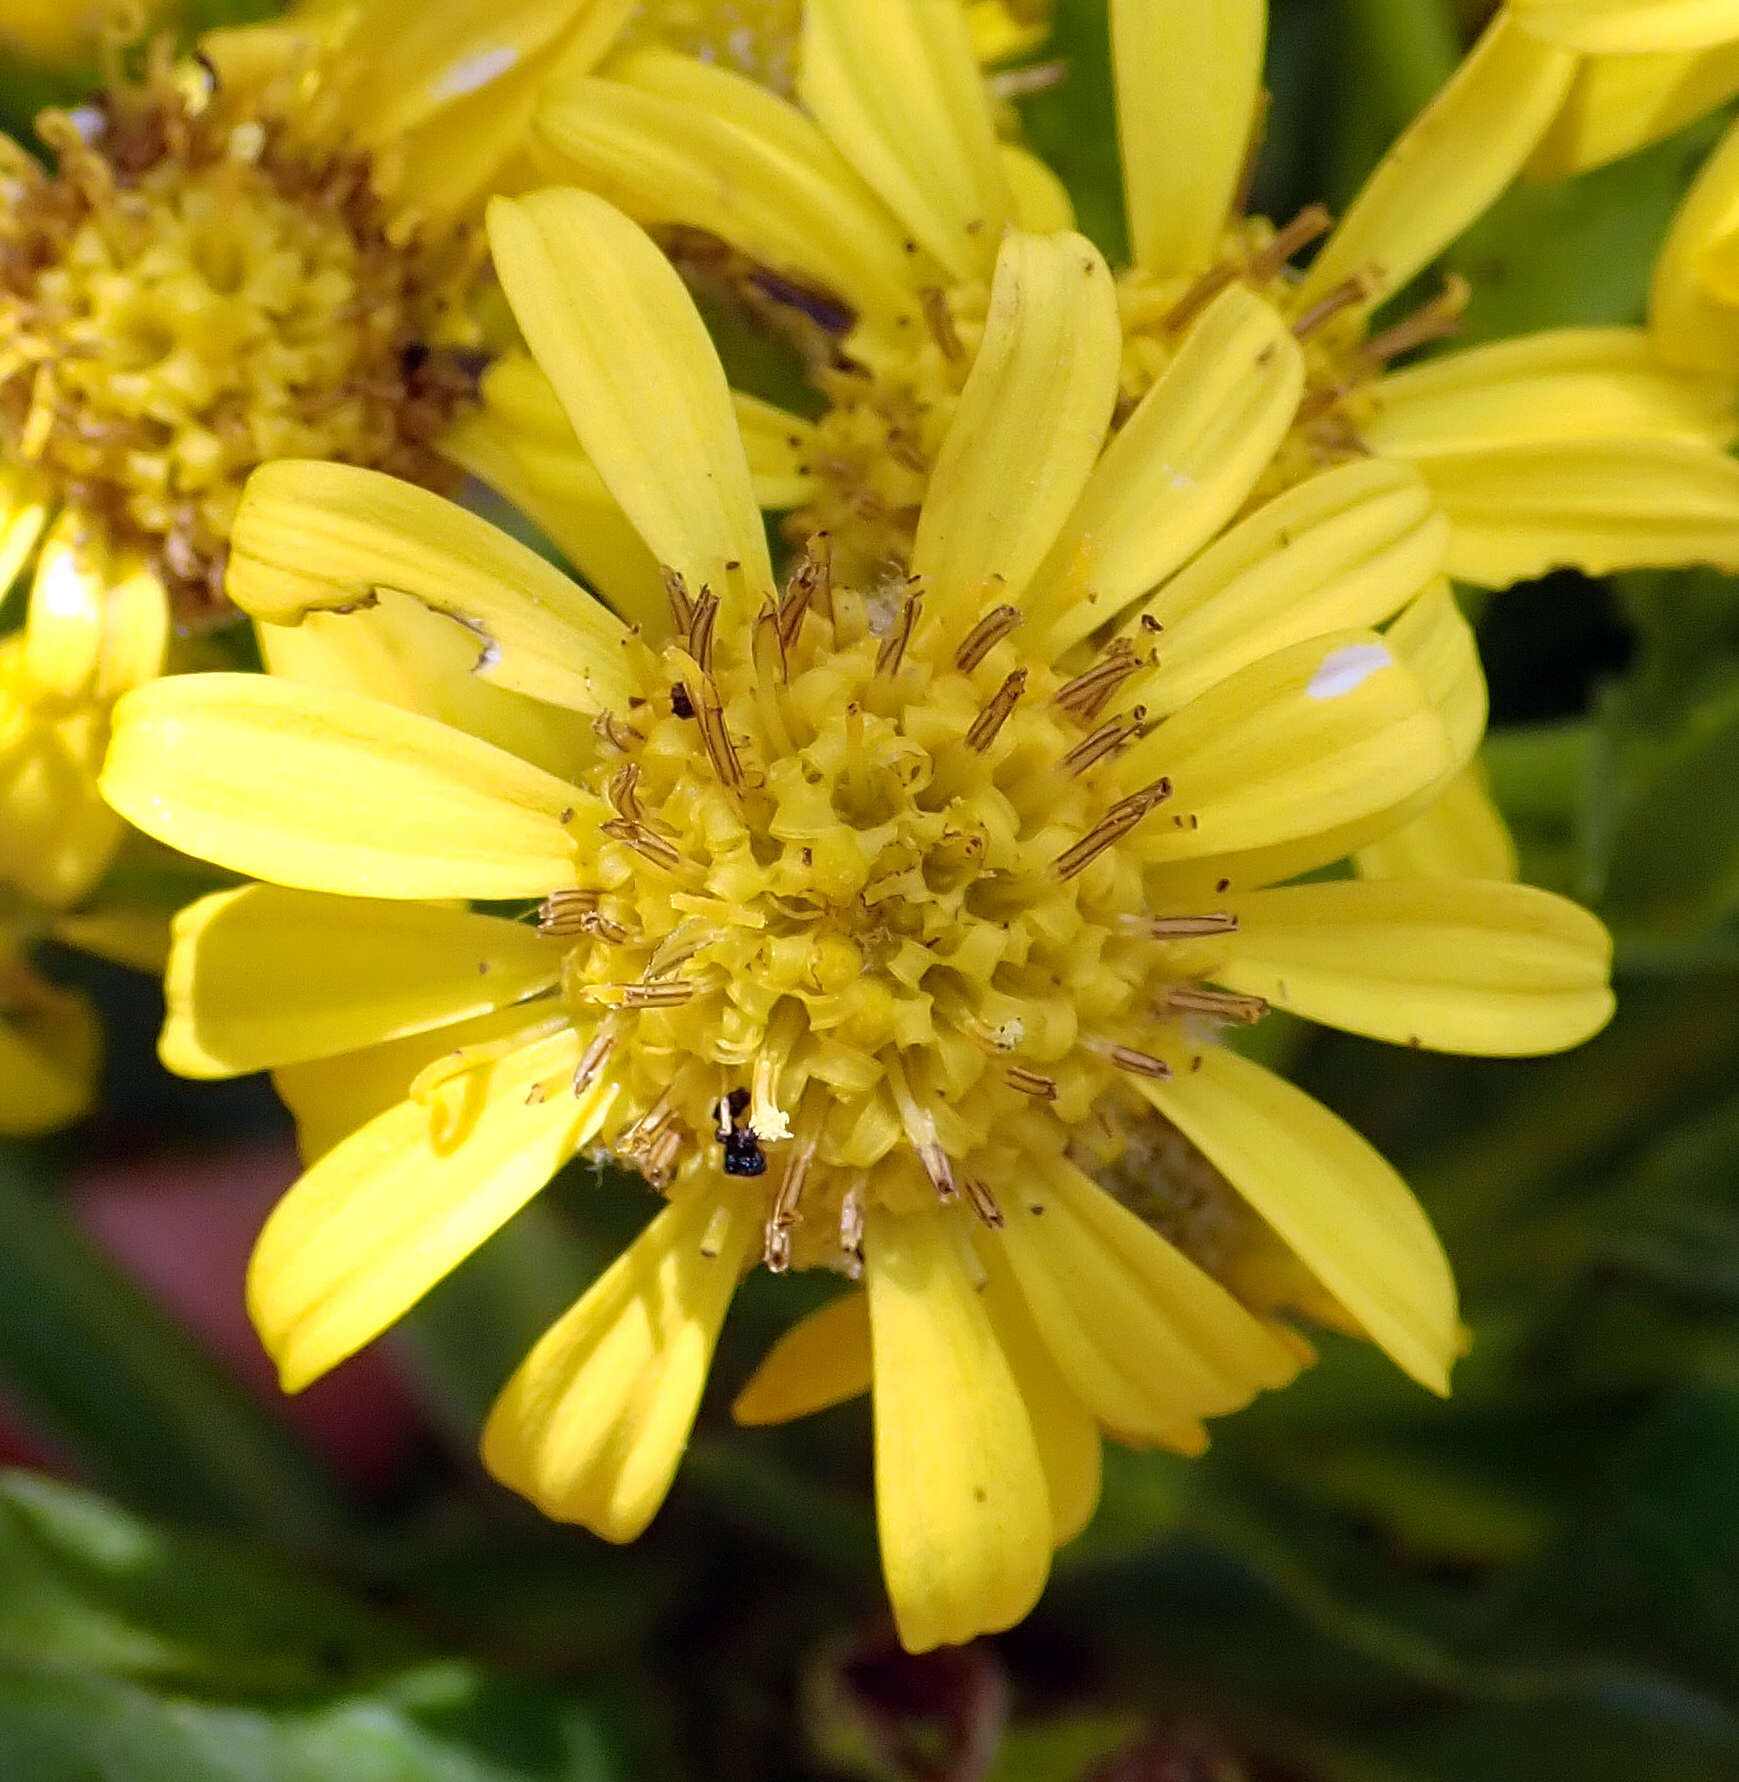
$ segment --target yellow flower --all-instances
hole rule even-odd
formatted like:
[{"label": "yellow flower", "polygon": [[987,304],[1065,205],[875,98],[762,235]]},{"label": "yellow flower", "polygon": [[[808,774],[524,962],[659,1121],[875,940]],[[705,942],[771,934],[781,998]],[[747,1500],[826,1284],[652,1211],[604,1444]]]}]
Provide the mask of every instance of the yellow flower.
[{"label": "yellow flower", "polygon": [[262,881],[187,910],[169,972],[164,1058],[197,1077],[274,1068],[317,1159],[271,1218],[251,1267],[251,1309],[292,1390],[375,1338],[578,1152],[599,1145],[639,1169],[668,1205],[532,1352],[488,1420],[486,1464],[550,1513],[623,1541],[647,1526],[674,1476],[733,1289],[749,1265],[830,1267],[865,1284],[776,1354],[739,1409],[755,1421],[851,1395],[872,1378],[883,1565],[902,1638],[917,1650],[1018,1620],[1097,1498],[1100,1435],[1196,1451],[1203,1422],[1290,1378],[1308,1352],[1082,1171],[1071,1146],[1100,1112],[1155,1107],[1231,1182],[1250,1222],[1333,1310],[1439,1391],[1460,1341],[1450,1272],[1421,1209],[1377,1154],[1323,1108],[1217,1042],[1216,1027],[1275,1005],[1399,1041],[1496,1054],[1573,1045],[1607,1019],[1606,936],[1585,912],[1523,886],[1449,881],[1263,887],[1325,865],[1396,827],[1460,771],[1481,732],[1485,696],[1470,636],[1440,578],[1444,532],[1414,471],[1381,462],[1332,468],[1230,527],[1284,436],[1304,380],[1303,354],[1277,310],[1236,285],[1205,306],[1144,402],[1110,435],[1122,346],[1112,276],[1080,236],[1011,232],[1000,247],[984,329],[919,522],[912,575],[861,587],[832,573],[823,538],[776,584],[725,374],[676,274],[645,234],[592,194],[556,190],[491,208],[494,262],[521,329],[598,475],[666,574],[667,610],[626,625],[534,553],[430,493],[359,468],[289,462],[257,473],[237,521],[230,593],[268,626],[314,625],[389,589],[470,651],[476,677],[566,724],[571,769],[555,773],[471,731],[362,693],[243,674],[161,679],[122,702],[103,785],[120,812],[161,839]]},{"label": "yellow flower", "polygon": [[1533,159],[1531,170],[1540,177],[1556,177],[1601,165],[1664,137],[1739,93],[1739,5],[1733,0],[1508,0],[1507,11],[1517,25],[1545,43],[1572,51],[1582,57],[1561,112]]},{"label": "yellow flower", "polygon": [[[1306,346],[1307,387],[1297,420],[1262,492],[1287,486],[1327,465],[1373,455],[1417,466],[1454,526],[1448,568],[1460,580],[1497,588],[1565,564],[1591,571],[1703,561],[1739,566],[1739,469],[1724,452],[1737,426],[1732,389],[1660,366],[1642,329],[1567,329],[1505,341],[1388,373],[1389,360],[1452,329],[1466,292],[1455,288],[1394,325],[1373,331],[1369,318],[1503,192],[1560,109],[1580,58],[1502,16],[1384,160],[1336,229],[1318,206],[1280,227],[1241,213],[1266,37],[1264,0],[1111,0],[1111,23],[1132,265],[1119,275],[1125,409],[1139,401],[1212,295],[1234,282],[1268,294]],[[836,326],[819,376],[831,404],[804,459],[813,489],[797,531],[824,524],[855,571],[907,562],[919,506],[984,318],[988,281],[1004,226],[1064,227],[1068,203],[1048,169],[996,140],[989,105],[956,10],[944,0],[808,0],[795,106],[721,70],[653,49],[620,56],[594,76],[555,76],[536,126],[552,163],[649,224],[704,228],[768,270],[763,285]],[[1302,276],[1289,261],[1322,234],[1328,237]]]},{"label": "yellow flower", "polygon": [[1739,375],[1739,131],[1730,130],[1699,174],[1681,206],[1656,265],[1650,296],[1650,323],[1659,355],[1667,362],[1723,381]]},{"label": "yellow flower", "polygon": [[[24,948],[46,934],[132,961],[152,961],[151,918],[87,905],[122,836],[95,786],[115,696],[161,671],[172,613],[184,628],[216,612],[230,527],[245,476],[264,459],[292,452],[373,465],[445,487],[458,478],[432,444],[473,380],[459,351],[475,343],[483,247],[464,209],[519,145],[539,83],[565,58],[583,66],[609,44],[631,0],[516,0],[483,19],[456,0],[438,0],[406,16],[383,3],[304,13],[290,23],[211,33],[199,62],[178,62],[158,43],[138,84],[121,74],[121,48],[143,17],[114,24],[103,42],[108,82],[95,100],[37,122],[52,168],[0,137],[0,594],[28,573],[28,621],[0,645],[0,1012],[4,1022],[0,1130],[45,1129],[83,1110],[97,1051],[89,1013],[29,975]],[[391,29],[395,55],[346,56],[343,44]],[[16,1054],[29,1037],[42,1041],[29,1068]]]}]

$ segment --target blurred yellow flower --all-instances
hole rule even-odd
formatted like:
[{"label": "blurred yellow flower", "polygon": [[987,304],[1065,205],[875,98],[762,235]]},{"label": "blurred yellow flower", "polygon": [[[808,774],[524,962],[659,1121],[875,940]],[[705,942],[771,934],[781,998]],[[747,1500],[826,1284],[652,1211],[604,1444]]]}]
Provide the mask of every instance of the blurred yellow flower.
[{"label": "blurred yellow flower", "polygon": [[[1219,1042],[1218,1030],[1276,1007],[1399,1042],[1489,1054],[1571,1046],[1608,1017],[1606,935],[1574,905],[1516,885],[1452,880],[1267,886],[1326,865],[1405,822],[1462,770],[1482,731],[1485,695],[1470,635],[1441,579],[1445,532],[1415,471],[1383,461],[1331,467],[1235,523],[1286,437],[1307,368],[1283,314],[1235,281],[1202,305],[1150,390],[1114,431],[1123,343],[1113,276],[1079,235],[1009,231],[998,249],[982,326],[917,524],[910,574],[855,584],[814,537],[785,585],[775,583],[733,397],[678,275],[645,234],[594,195],[556,190],[491,208],[494,262],[523,334],[592,468],[664,573],[664,609],[618,618],[533,553],[430,493],[361,468],[286,462],[256,474],[236,523],[230,593],[267,626],[356,625],[377,643],[410,607],[469,655],[476,679],[546,713],[568,762],[557,771],[505,748],[492,711],[444,723],[404,704],[392,649],[348,691],[244,674],[162,679],[121,703],[104,789],[149,834],[263,881],[195,904],[179,921],[163,1056],[197,1077],[274,1068],[317,1159],[270,1219],[251,1268],[252,1314],[293,1390],[375,1338],[583,1149],[599,1146],[638,1169],[668,1205],[524,1361],[487,1423],[486,1464],[549,1513],[624,1541],[654,1516],[680,1461],[728,1303],[746,1268],[829,1267],[864,1284],[780,1346],[738,1407],[748,1421],[789,1415],[872,1387],[882,1561],[902,1640],[919,1650],[1017,1621],[1097,1499],[1101,1436],[1197,1451],[1203,1422],[1292,1377],[1309,1346],[1261,1308],[1310,1299],[1441,1391],[1460,1342],[1451,1274],[1423,1213],[1386,1163],[1328,1111]],[[1221,1206],[1173,1225],[1215,1265],[1230,1222],[1258,1311],[1081,1165],[1093,1122],[1150,1106],[1188,1139]]]},{"label": "blurred yellow flower", "polygon": [[[19,54],[41,63],[83,62],[90,59],[104,29],[122,9],[115,0],[8,0],[0,10],[0,52]],[[141,30],[149,23],[176,9],[168,0],[127,0],[128,28]]]},{"label": "blurred yellow flower", "polygon": [[[14,482],[10,526],[0,541],[0,584],[9,580],[21,561],[36,550],[40,559],[24,627],[0,642],[0,1135],[49,1131],[86,1111],[100,1056],[95,1018],[80,998],[50,986],[31,969],[27,948],[38,939],[57,939],[148,965],[161,964],[165,925],[80,909],[101,880],[121,839],[122,823],[98,792],[97,779],[108,740],[109,714],[118,695],[159,673],[167,640],[168,613],[161,585],[138,560],[92,562],[89,543],[63,515],[39,546],[45,508]],[[147,932],[143,945],[122,937]]]},{"label": "blurred yellow flower", "polygon": [[1657,262],[1650,295],[1650,322],[1659,355],[1669,363],[1722,381],[1739,376],[1739,130],[1730,130],[1698,176],[1680,208]]}]

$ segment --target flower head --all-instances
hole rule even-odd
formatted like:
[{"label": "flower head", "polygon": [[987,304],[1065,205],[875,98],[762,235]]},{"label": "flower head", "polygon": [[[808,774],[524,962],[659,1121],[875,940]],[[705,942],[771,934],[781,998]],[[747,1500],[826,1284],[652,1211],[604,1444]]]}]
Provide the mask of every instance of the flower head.
[{"label": "flower head", "polygon": [[[1113,434],[1122,341],[1111,274],[1079,235],[1010,232],[1000,249],[983,331],[919,521],[911,574],[860,586],[836,573],[822,537],[776,582],[724,373],[676,274],[645,235],[598,198],[568,190],[495,204],[491,244],[515,316],[596,470],[666,574],[666,611],[630,628],[526,549],[429,493],[345,466],[271,465],[251,484],[236,527],[230,591],[256,617],[294,627],[392,590],[456,621],[481,679],[570,714],[573,768],[559,775],[432,718],[358,695],[248,675],[161,680],[123,703],[104,785],[121,812],[164,840],[267,881],[199,903],[180,922],[164,1056],[200,1076],[274,1067],[320,1157],[270,1220],[251,1270],[253,1315],[294,1388],[373,1338],[585,1146],[635,1165],[668,1205],[532,1353],[489,1419],[486,1463],[549,1512],[625,1540],[646,1526],[674,1474],[733,1287],[747,1266],[831,1268],[864,1284],[776,1353],[740,1408],[757,1421],[873,1387],[883,1558],[902,1638],[917,1649],[1017,1620],[1096,1500],[1100,1433],[1195,1451],[1203,1424],[1296,1372],[1302,1341],[1238,1295],[1083,1168],[1093,1123],[1118,1108],[1155,1107],[1229,1182],[1243,1222],[1206,1262],[1271,1260],[1439,1390],[1459,1342],[1451,1278],[1426,1219],[1391,1170],[1328,1112],[1218,1042],[1217,1030],[1278,1005],[1402,1041],[1497,1053],[1573,1044],[1607,1016],[1604,934],[1574,906],[1511,884],[1343,882],[1264,890],[1391,830],[1460,770],[1480,732],[1484,696],[1468,633],[1439,579],[1444,532],[1414,474],[1380,463],[1331,469],[1230,527],[1284,437],[1305,371],[1282,315],[1241,287],[1206,304],[1166,372]],[[530,921],[429,900],[529,901]]]},{"label": "flower head", "polygon": [[[1418,467],[1453,525],[1448,567],[1460,579],[1495,587],[1569,563],[1596,573],[1645,564],[1739,561],[1739,470],[1724,453],[1735,426],[1732,392],[1661,365],[1642,330],[1579,329],[1522,337],[1391,372],[1389,362],[1451,331],[1468,293],[1456,283],[1397,322],[1372,317],[1505,189],[1560,111],[1581,59],[1505,12],[1380,165],[1337,226],[1315,205],[1279,225],[1244,213],[1267,15],[1263,0],[1112,0],[1111,22],[1131,264],[1117,275],[1122,340],[1120,414],[1131,412],[1214,296],[1234,284],[1266,295],[1304,345],[1305,391],[1288,436],[1257,493],[1271,494],[1329,466],[1375,455]],[[956,9],[942,0],[896,0],[870,9],[842,0],[808,0],[795,105],[721,71],[651,49],[619,59],[595,76],[556,76],[536,123],[553,163],[651,224],[706,229],[761,267],[755,287],[825,325],[818,375],[830,405],[803,460],[811,490],[794,532],[825,526],[855,574],[908,563],[920,504],[972,358],[1003,227],[1066,227],[1069,203],[1047,168],[995,137],[991,108]]]}]

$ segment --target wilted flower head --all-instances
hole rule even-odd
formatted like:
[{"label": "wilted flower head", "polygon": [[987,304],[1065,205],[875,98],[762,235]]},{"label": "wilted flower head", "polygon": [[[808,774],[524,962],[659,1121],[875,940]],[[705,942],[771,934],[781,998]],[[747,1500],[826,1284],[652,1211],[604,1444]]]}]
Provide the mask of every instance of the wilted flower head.
[{"label": "wilted flower head", "polygon": [[646,1526],[674,1476],[731,1294],[746,1267],[826,1267],[865,1284],[774,1357],[741,1409],[759,1420],[873,1388],[883,1561],[903,1640],[918,1649],[1017,1620],[1096,1501],[1100,1433],[1194,1451],[1209,1418],[1290,1377],[1309,1350],[1295,1333],[1238,1297],[1077,1162],[1093,1121],[1119,1106],[1157,1108],[1235,1189],[1255,1251],[1439,1390],[1459,1343],[1452,1282],[1428,1223],[1392,1170],[1327,1111],[1218,1042],[1216,1030],[1280,1005],[1405,1042],[1500,1053],[1570,1045],[1606,1018],[1605,936],[1573,905],[1510,884],[1340,882],[1261,891],[1391,830],[1461,769],[1485,709],[1470,637],[1439,579],[1444,531],[1413,476],[1381,463],[1331,470],[1224,530],[1266,471],[1303,386],[1302,353],[1277,310],[1236,286],[1205,305],[1163,376],[1113,434],[1122,341],[1111,274],[1080,236],[1011,232],[1001,247],[984,329],[923,510],[909,578],[853,586],[815,537],[783,585],[775,580],[724,373],[676,274],[642,232],[594,196],[551,191],[492,210],[494,259],[522,330],[602,480],[666,575],[666,608],[627,625],[527,549],[429,493],[362,469],[289,463],[260,472],[237,520],[230,592],[267,624],[357,626],[359,664],[402,602],[468,646],[477,678],[567,727],[560,773],[455,725],[361,693],[225,674],[159,681],[123,703],[104,784],[119,809],[154,835],[265,882],[201,902],[181,919],[164,1056],[196,1076],[274,1068],[320,1156],[270,1220],[251,1270],[253,1315],[294,1389],[385,1329],[576,1153],[596,1145],[637,1168],[669,1204],[531,1354],[489,1419],[486,1463],[549,1512],[625,1540]]}]

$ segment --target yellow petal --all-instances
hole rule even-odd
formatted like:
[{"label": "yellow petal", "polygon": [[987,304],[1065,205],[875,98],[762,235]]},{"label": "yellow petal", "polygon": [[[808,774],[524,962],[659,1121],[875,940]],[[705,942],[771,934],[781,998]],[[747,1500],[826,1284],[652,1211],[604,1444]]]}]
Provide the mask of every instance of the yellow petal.
[{"label": "yellow petal", "polygon": [[997,1340],[1006,1357],[1028,1415],[1043,1472],[1051,1514],[1053,1547],[1063,1546],[1085,1528],[1097,1507],[1101,1486],[1101,1434],[1095,1419],[1061,1374],[1037,1330],[1007,1266],[989,1242],[980,1249],[988,1277],[982,1296]]},{"label": "yellow petal", "polygon": [[671,52],[647,49],[616,58],[606,78],[552,82],[536,117],[538,140],[555,172],[576,178],[642,223],[702,227],[759,263],[798,283],[834,293],[876,328],[913,327],[917,285],[931,261],[915,268],[899,223],[810,118],[752,80]]},{"label": "yellow petal", "polygon": [[169,1013],[158,1050],[168,1068],[193,1077],[228,1077],[343,1052],[507,1007],[554,985],[561,971],[561,948],[527,925],[438,905],[349,898],[256,885],[203,898],[179,913],[165,989]]},{"label": "yellow petal", "polygon": [[439,1060],[458,1062],[461,1055],[479,1057],[499,1052],[503,1043],[522,1044],[528,1034],[541,1030],[542,1011],[515,1006],[450,1026],[278,1069],[273,1074],[274,1085],[296,1122],[299,1148],[305,1165],[310,1165],[346,1138],[405,1099],[419,1074]]},{"label": "yellow petal", "polygon": [[105,598],[102,642],[96,673],[95,693],[100,700],[112,698],[162,674],[168,651],[171,617],[169,595],[157,573],[137,560],[119,562]]},{"label": "yellow petal", "polygon": [[1604,164],[1667,136],[1739,93],[1739,43],[1704,51],[1599,57],[1582,62],[1560,114],[1530,162],[1527,171],[1538,179],[1557,179]]},{"label": "yellow petal", "polygon": [[1129,232],[1137,266],[1159,277],[1200,271],[1217,257],[1241,172],[1249,155],[1262,78],[1267,8],[1263,0],[1113,0],[1111,18],[1118,124]]},{"label": "yellow petal", "polygon": [[[578,1059],[578,1041],[568,1029],[478,1066],[446,1088],[452,1104],[399,1103],[337,1146],[301,1178],[272,1212],[256,1246],[247,1277],[249,1314],[276,1363],[285,1391],[299,1390],[379,1335],[532,1197],[599,1127],[615,1091],[599,1087],[576,1101],[565,1084]],[[552,1085],[540,1099],[533,1092],[538,1085]]]},{"label": "yellow petal", "polygon": [[1343,880],[1269,890],[1226,900],[1240,927],[1209,975],[1230,989],[1262,997],[1306,1018],[1395,1043],[1486,1056],[1520,1056],[1563,1050],[1590,1037],[1611,1017],[1611,940],[1600,923],[1580,906],[1533,887],[1476,879]]},{"label": "yellow petal", "polygon": [[1081,236],[1010,233],[999,254],[984,336],[937,459],[918,525],[911,566],[943,612],[974,612],[985,603],[1019,602],[1088,479],[1111,419],[1121,363],[1122,335],[1112,277],[1100,253]]},{"label": "yellow petal", "polygon": [[1483,736],[1488,712],[1488,692],[1473,631],[1457,604],[1448,582],[1440,578],[1407,607],[1385,633],[1385,642],[1418,680],[1448,734],[1455,769],[1472,757]]},{"label": "yellow petal", "polygon": [[30,683],[44,693],[71,700],[86,692],[95,678],[102,651],[105,601],[111,571],[108,552],[86,520],[74,510],[66,510],[50,527],[37,559],[24,626],[24,671]]},{"label": "yellow petal", "polygon": [[1049,166],[1038,157],[1014,144],[1004,143],[1000,149],[1004,175],[1009,187],[1013,223],[1020,228],[1037,233],[1072,231],[1076,226],[1074,206],[1067,188]]},{"label": "yellow petal", "polygon": [[496,269],[535,359],[556,389],[575,432],[608,488],[662,565],[681,573],[692,590],[709,587],[722,599],[747,598],[752,607],[772,589],[770,558],[724,374],[708,335],[675,270],[644,233],[601,199],[573,189],[492,202],[488,221]]},{"label": "yellow petal", "polygon": [[1133,842],[1151,862],[1171,862],[1267,847],[1337,828],[1397,803],[1447,773],[1453,764],[1448,734],[1419,680],[1388,645],[1369,632],[1343,631],[1296,645],[1260,660],[1216,685],[1163,723],[1122,757],[1128,784],[1142,785],[1166,776],[1173,795],[1146,817]]},{"label": "yellow petal", "polygon": [[1502,12],[1452,78],[1388,152],[1310,268],[1298,299],[1311,304],[1350,277],[1371,275],[1373,300],[1397,291],[1493,203],[1525,163],[1561,106],[1578,63],[1573,52],[1544,43],[1522,30]]},{"label": "yellow petal", "polygon": [[1157,715],[1172,711],[1228,675],[1278,648],[1332,631],[1373,625],[1389,618],[1441,572],[1450,532],[1416,471],[1374,458],[1317,475],[1271,501],[1209,548],[1146,603],[1141,616],[1161,626],[1157,664],[1123,693],[1124,704],[1141,703]]},{"label": "yellow petal", "polygon": [[349,111],[369,142],[380,143],[402,135],[466,99],[499,84],[543,52],[587,37],[601,56],[634,9],[633,0],[498,0],[483,10],[469,0],[425,0],[409,10],[398,0],[362,0],[348,21],[357,50]]},{"label": "yellow petal", "polygon": [[869,1211],[865,1243],[867,1293],[872,1327],[876,1497],[883,1567],[900,1641],[908,1651],[920,1652],[1007,1628],[1024,1617],[1040,1595],[1050,1566],[1052,1524],[1044,1473],[1020,1390],[966,1266],[964,1250],[949,1219],[930,1212],[901,1217],[876,1204]]},{"label": "yellow petal", "polygon": [[1650,325],[1658,351],[1670,363],[1723,375],[1715,390],[1730,394],[1725,380],[1739,371],[1739,162],[1739,131],[1731,129],[1702,169],[1680,209],[1656,265],[1650,299]]},{"label": "yellow petal", "polygon": [[1709,563],[1739,569],[1739,464],[1713,447],[1676,440],[1642,437],[1568,440],[1547,446],[1522,446],[1424,458],[1418,465],[1453,525],[1448,568],[1457,579],[1499,589],[1567,565],[1597,576],[1624,569]]},{"label": "yellow petal", "polygon": [[1047,24],[1043,18],[1034,19],[1020,16],[1025,9],[1018,6],[1012,10],[1007,0],[966,0],[967,18],[975,55],[980,62],[988,65],[1028,54],[1040,48],[1046,40]]},{"label": "yellow petal", "polygon": [[563,819],[576,795],[569,785],[457,730],[372,700],[252,674],[205,673],[161,679],[126,696],[119,704],[101,787],[114,808],[149,835],[236,872],[306,889],[401,898],[511,898],[539,896],[574,883],[574,845]]},{"label": "yellow petal", "polygon": [[1620,55],[1642,52],[1681,51],[1707,48],[1739,37],[1739,0],[1510,0],[1510,8],[1520,25],[1550,41],[1587,54]]},{"label": "yellow petal", "polygon": [[0,714],[4,714],[21,682],[22,695],[0,733],[0,880],[28,899],[52,909],[63,909],[83,899],[107,869],[124,830],[98,791],[98,777],[108,739],[107,711],[95,699],[42,700],[22,667],[28,640],[16,634],[0,643]]},{"label": "yellow petal", "polygon": [[663,1503],[687,1441],[725,1313],[758,1228],[732,1203],[728,1189],[696,1192],[665,1208],[577,1304],[535,1346],[493,1407],[483,1437],[483,1461],[492,1475],[555,1519],[582,1524],[612,1542],[634,1540]]},{"label": "yellow petal", "polygon": [[732,1404],[732,1415],[739,1424],[752,1426],[782,1423],[844,1403],[870,1391],[872,1376],[870,1329],[867,1298],[860,1290],[835,1298],[782,1334]]},{"label": "yellow petal", "polygon": [[1010,210],[1010,196],[981,74],[959,0],[880,0],[872,7],[855,0],[810,0],[804,12],[798,92],[838,149],[902,222],[909,233],[959,281],[988,275]]},{"label": "yellow petal", "polygon": [[4,597],[34,553],[47,521],[49,508],[46,493],[34,477],[11,471],[0,473],[0,598]]},{"label": "yellow petal", "polygon": [[1000,1247],[1040,1336],[1070,1389],[1103,1425],[1141,1442],[1164,1441],[1183,1424],[1242,1408],[1261,1387],[1283,1384],[1298,1371],[1290,1353],[1222,1288],[1159,1234],[1074,1169],[1061,1164],[1007,1205]]},{"label": "yellow petal", "polygon": [[256,634],[265,668],[280,678],[385,702],[453,726],[566,779],[573,779],[594,758],[596,739],[591,727],[569,711],[486,682],[474,672],[478,651],[475,636],[412,597],[386,590],[370,606],[348,614],[313,612],[295,626],[256,623]]},{"label": "yellow petal", "polygon": [[1471,765],[1460,772],[1427,810],[1390,834],[1357,851],[1355,863],[1359,876],[1373,879],[1396,878],[1464,877],[1514,881],[1520,868],[1514,841],[1490,796],[1477,765]]},{"label": "yellow petal", "polygon": [[8,1011],[0,1015],[0,1137],[34,1137],[67,1125],[87,1111],[94,1099],[101,1056],[101,1032],[95,1013],[82,997],[50,986],[15,965],[0,960],[0,988],[7,992]]},{"label": "yellow petal", "polygon": [[1224,292],[1192,327],[1171,363],[1103,454],[1028,596],[1028,610],[1052,616],[1052,634],[1059,649],[1083,637],[1187,561],[1243,505],[1292,422],[1303,385],[1303,361],[1297,344],[1274,307],[1239,285]]},{"label": "yellow petal", "polygon": [[427,490],[371,470],[337,463],[282,461],[263,466],[249,480],[233,526],[226,588],[234,602],[261,621],[294,626],[310,612],[351,608],[385,589],[408,594],[472,632],[478,646],[474,673],[498,686],[588,713],[625,704],[634,684],[627,667],[628,634],[620,621],[536,553],[483,519]]},{"label": "yellow petal", "polygon": [[57,942],[101,959],[160,977],[167,963],[171,944],[171,923],[168,914],[113,906],[57,916],[48,931]]},{"label": "yellow petal", "polygon": [[[575,440],[567,451],[540,447],[517,435],[511,422],[484,409],[461,415],[449,424],[439,442],[441,454],[502,496],[546,535],[612,609],[652,639],[662,639],[670,627],[670,605],[655,557],[611,497]],[[596,499],[591,499],[589,484],[596,483]]]},{"label": "yellow petal", "polygon": [[1370,390],[1378,412],[1361,426],[1361,436],[1378,453],[1410,458],[1580,437],[1651,436],[1726,445],[1739,425],[1732,388],[1705,376],[1687,376],[1664,365],[1649,334],[1637,328],[1591,328],[1545,331],[1441,357],[1381,380]]},{"label": "yellow petal", "polygon": [[1447,1260],[1421,1208],[1396,1173],[1358,1134],[1298,1089],[1222,1047],[1208,1046],[1174,1060],[1172,1080],[1132,1079],[1140,1092],[1194,1143],[1375,1341],[1411,1376],[1435,1392],[1447,1393],[1449,1369],[1461,1345],[1455,1291]]}]

